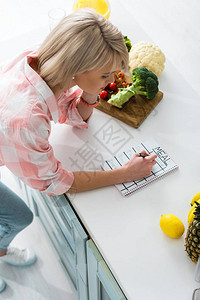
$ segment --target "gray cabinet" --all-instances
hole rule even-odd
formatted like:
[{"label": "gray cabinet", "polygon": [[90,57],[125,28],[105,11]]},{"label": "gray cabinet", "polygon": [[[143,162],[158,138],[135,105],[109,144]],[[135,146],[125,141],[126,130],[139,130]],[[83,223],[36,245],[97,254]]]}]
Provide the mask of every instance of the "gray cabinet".
[{"label": "gray cabinet", "polygon": [[27,186],[17,178],[16,179],[23,194],[24,199],[32,210],[40,219],[44,228],[50,239],[58,257],[64,268],[68,274],[76,290],[77,290],[78,300],[123,300],[127,299],[124,295],[116,280],[113,276],[102,256],[82,224],[73,208],[65,195],[54,196],[50,197],[42,193]]},{"label": "gray cabinet", "polygon": [[88,239],[88,235],[83,228],[75,213],[64,195],[49,197],[34,190],[27,187],[27,194],[30,196],[28,201],[34,209],[35,213],[40,219],[57,253],[60,260],[68,274],[78,294],[78,299],[83,300],[88,300],[88,290],[87,267],[87,263],[86,242]]},{"label": "gray cabinet", "polygon": [[89,295],[89,299],[92,300],[94,299],[99,300],[123,300],[127,299],[123,293],[104,260],[97,248],[92,240],[88,240],[87,243],[87,247],[88,269],[88,277]]}]

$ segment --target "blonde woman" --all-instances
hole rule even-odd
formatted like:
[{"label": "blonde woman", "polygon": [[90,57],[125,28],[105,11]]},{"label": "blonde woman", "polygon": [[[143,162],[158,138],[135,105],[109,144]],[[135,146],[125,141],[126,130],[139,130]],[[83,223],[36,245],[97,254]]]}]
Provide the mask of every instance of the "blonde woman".
[{"label": "blonde woman", "polygon": [[[113,72],[118,69],[126,70],[128,66],[128,53],[122,35],[116,27],[103,17],[88,9],[83,9],[73,13],[64,18],[61,22],[50,34],[41,46],[38,51],[27,51],[2,68],[0,75],[0,165],[5,165],[24,182],[33,188],[50,195],[57,195],[69,192],[80,192],[118,183],[139,179],[150,174],[152,167],[155,163],[156,155],[149,155],[143,158],[136,155],[125,165],[115,170],[107,171],[89,172],[83,171],[77,172],[67,171],[63,169],[61,164],[54,155],[53,150],[48,140],[51,128],[50,121],[59,122],[82,128],[87,128],[93,109],[98,103],[98,94],[108,83],[113,81],[114,77]],[[0,249],[2,243],[0,239]],[[9,202],[7,207],[9,211]]]}]

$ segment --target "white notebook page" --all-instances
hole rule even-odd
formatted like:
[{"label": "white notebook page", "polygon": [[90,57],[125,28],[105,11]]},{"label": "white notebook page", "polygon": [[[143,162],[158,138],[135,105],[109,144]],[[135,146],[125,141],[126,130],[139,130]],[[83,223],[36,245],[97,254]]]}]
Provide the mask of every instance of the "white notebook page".
[{"label": "white notebook page", "polygon": [[130,158],[136,153],[138,153],[143,149],[149,154],[154,153],[157,155],[156,162],[152,169],[150,176],[143,178],[139,180],[126,183],[118,184],[116,186],[123,196],[126,196],[145,186],[161,177],[178,168],[178,166],[165,151],[155,140],[151,139],[151,140],[146,141],[135,147],[133,147],[121,153],[114,156],[110,159],[105,161],[102,167],[105,170],[115,169],[127,163]]}]

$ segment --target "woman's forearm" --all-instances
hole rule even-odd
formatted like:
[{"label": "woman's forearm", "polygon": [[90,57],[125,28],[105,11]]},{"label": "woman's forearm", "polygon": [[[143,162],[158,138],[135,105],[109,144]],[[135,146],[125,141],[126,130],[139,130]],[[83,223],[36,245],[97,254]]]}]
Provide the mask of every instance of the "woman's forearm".
[{"label": "woman's forearm", "polygon": [[150,175],[152,167],[156,164],[155,158],[158,157],[154,154],[149,155],[143,150],[140,151],[143,152],[147,155],[145,158],[139,157],[137,153],[133,155],[133,156],[125,165],[113,170],[105,171],[92,171],[94,172],[81,171],[73,172],[74,176],[74,181],[71,187],[67,192],[70,193],[76,193],[94,189],[115,184],[119,184],[119,183],[132,181],[140,179]]},{"label": "woman's forearm", "polygon": [[98,188],[115,184],[120,183],[124,181],[126,181],[126,179],[124,175],[123,170],[117,169],[113,170],[105,171],[96,171],[92,172],[82,171],[73,172],[74,176],[74,181],[71,187],[67,192],[68,193],[73,193],[86,191]]}]

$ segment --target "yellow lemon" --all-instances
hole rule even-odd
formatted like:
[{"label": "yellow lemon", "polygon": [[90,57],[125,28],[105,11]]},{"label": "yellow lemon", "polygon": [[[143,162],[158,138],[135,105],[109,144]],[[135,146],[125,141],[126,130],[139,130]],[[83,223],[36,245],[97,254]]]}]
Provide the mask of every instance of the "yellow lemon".
[{"label": "yellow lemon", "polygon": [[161,215],[160,224],[160,226],[164,233],[168,235],[169,237],[173,238],[177,238],[181,237],[185,230],[185,228],[181,220],[174,215],[172,214],[164,214],[166,215]]},{"label": "yellow lemon", "polygon": [[[194,213],[194,211],[196,207],[196,203],[194,203],[192,207],[191,207],[189,212],[188,215],[188,222],[189,226],[190,224],[193,220],[195,216]],[[196,201],[198,202],[199,203],[200,203],[200,199]]]},{"label": "yellow lemon", "polygon": [[192,221],[194,217],[194,214],[193,214],[195,207],[195,203],[190,209],[189,213],[188,214],[188,223],[189,225]]},{"label": "yellow lemon", "polygon": [[192,207],[194,204],[194,202],[200,199],[200,192],[199,192],[195,194],[190,203]]},{"label": "yellow lemon", "polygon": [[88,7],[93,9],[98,13],[102,15],[107,19],[109,18],[110,13],[110,9],[108,0],[78,0],[74,2],[74,6],[73,9],[74,11],[79,9],[82,8]]}]

